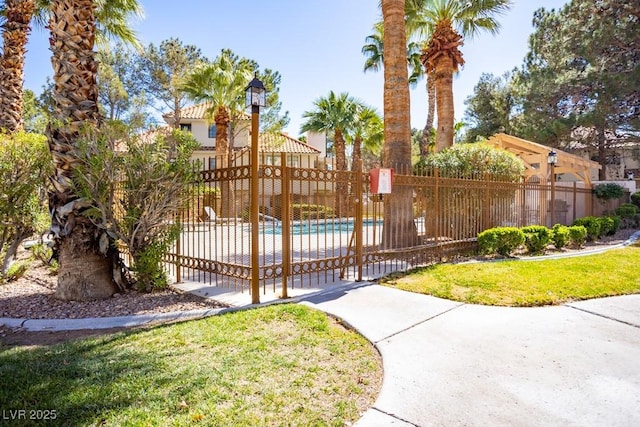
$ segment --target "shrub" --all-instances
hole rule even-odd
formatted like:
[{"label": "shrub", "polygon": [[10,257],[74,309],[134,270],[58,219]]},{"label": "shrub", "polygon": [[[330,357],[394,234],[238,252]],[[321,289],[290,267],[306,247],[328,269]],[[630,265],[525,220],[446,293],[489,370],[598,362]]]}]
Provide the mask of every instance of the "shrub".
[{"label": "shrub", "polygon": [[292,213],[293,219],[299,220],[312,219],[317,219],[334,218],[333,209],[329,207],[323,205],[311,204],[292,204]]},{"label": "shrub", "polygon": [[[179,231],[173,220],[177,213],[186,207],[189,195],[188,190],[197,178],[189,157],[199,144],[189,133],[176,130],[157,130],[153,145],[138,136],[130,135],[128,130],[112,129],[104,125],[99,134],[88,134],[77,142],[80,165],[74,169],[74,177],[77,183],[76,192],[93,205],[82,213],[91,219],[111,241],[108,247],[113,249],[116,240],[123,244],[133,260],[133,277],[127,277],[130,285],[134,285],[140,290],[149,291],[167,286],[167,281],[162,260]],[[126,148],[126,152],[116,154],[112,148],[116,141]]]},{"label": "shrub", "polygon": [[478,242],[481,252],[485,254],[490,254],[497,253],[506,256],[508,255],[524,243],[525,239],[524,233],[519,228],[513,227],[498,227],[482,231],[478,236]]},{"label": "shrub", "polygon": [[605,184],[599,184],[594,187],[594,192],[597,198],[604,200],[614,199],[618,199],[624,196],[624,192],[625,188],[619,184],[613,183],[607,183]]},{"label": "shrub", "polygon": [[601,235],[601,223],[599,217],[588,216],[587,217],[579,218],[574,221],[572,225],[579,225],[584,226],[587,232],[586,239],[589,241],[594,241],[598,239]]},{"label": "shrub", "polygon": [[615,234],[618,230],[620,226],[621,222],[620,217],[616,216],[606,216],[600,218],[600,236],[610,236]]},{"label": "shrub", "polygon": [[640,209],[640,192],[635,192],[637,193],[633,193],[630,197],[631,203],[635,205],[636,207]]},{"label": "shrub", "polygon": [[52,163],[45,136],[18,132],[13,134],[0,133],[0,276],[7,271],[11,261],[15,256],[21,242],[33,235],[42,234],[50,225],[50,216],[46,205],[47,197],[47,185],[51,170]]},{"label": "shrub", "polygon": [[44,265],[51,265],[52,260],[53,256],[53,251],[51,247],[44,243],[39,243],[31,247],[31,252],[34,258],[38,260]]},{"label": "shrub", "polygon": [[522,231],[525,237],[525,245],[529,253],[538,253],[544,250],[549,243],[551,236],[551,231],[547,227],[539,225],[533,225],[531,226],[523,227]]},{"label": "shrub", "polygon": [[4,274],[3,278],[8,281],[14,281],[20,278],[25,274],[28,269],[30,264],[29,261],[23,260],[25,261],[18,261],[11,263],[7,269],[5,274]]},{"label": "shrub", "polygon": [[486,173],[500,180],[518,182],[524,173],[525,167],[521,159],[514,154],[502,149],[498,149],[487,144],[478,143],[470,144],[457,144],[438,153],[429,156],[416,166],[416,174],[422,175],[422,168],[438,168],[441,176],[448,176],[470,178],[480,178]]},{"label": "shrub", "polygon": [[587,230],[585,226],[579,225],[568,226],[569,237],[569,241],[571,246],[579,248],[583,246],[586,240],[587,236]]},{"label": "shrub", "polygon": [[553,226],[551,239],[556,249],[561,249],[566,246],[569,242],[570,238],[569,227],[560,224],[556,224]]},{"label": "shrub", "polygon": [[634,217],[638,212],[638,208],[635,204],[629,203],[624,203],[619,207],[615,209],[615,214],[620,217],[624,219],[630,219]]}]

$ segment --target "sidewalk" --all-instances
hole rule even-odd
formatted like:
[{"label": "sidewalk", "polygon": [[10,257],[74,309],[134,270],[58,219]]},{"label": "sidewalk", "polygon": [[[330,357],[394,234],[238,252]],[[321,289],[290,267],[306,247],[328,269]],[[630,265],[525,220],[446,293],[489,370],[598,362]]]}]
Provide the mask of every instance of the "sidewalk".
[{"label": "sidewalk", "polygon": [[640,424],[640,294],[538,308],[517,308],[474,306],[374,285],[362,285],[304,298],[302,303],[342,318],[376,345],[382,355],[384,368],[383,388],[375,404],[356,425],[361,426],[478,426],[515,425],[636,426]]}]

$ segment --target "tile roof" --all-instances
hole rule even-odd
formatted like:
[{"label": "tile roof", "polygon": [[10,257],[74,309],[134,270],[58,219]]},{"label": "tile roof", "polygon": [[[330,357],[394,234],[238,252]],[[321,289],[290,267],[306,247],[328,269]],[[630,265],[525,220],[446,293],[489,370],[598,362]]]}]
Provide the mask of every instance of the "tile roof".
[{"label": "tile roof", "polygon": [[[202,120],[207,119],[207,110],[213,105],[210,103],[205,102],[201,103],[182,108],[181,111],[181,119],[192,120]],[[168,119],[174,116],[172,111],[163,115],[163,118]],[[247,113],[244,117],[247,119],[251,118]]]},{"label": "tile roof", "polygon": [[277,134],[273,133],[264,133],[259,135],[258,141],[259,145],[259,151],[266,153],[281,153],[306,154],[320,154],[321,152],[317,149],[284,133]]}]

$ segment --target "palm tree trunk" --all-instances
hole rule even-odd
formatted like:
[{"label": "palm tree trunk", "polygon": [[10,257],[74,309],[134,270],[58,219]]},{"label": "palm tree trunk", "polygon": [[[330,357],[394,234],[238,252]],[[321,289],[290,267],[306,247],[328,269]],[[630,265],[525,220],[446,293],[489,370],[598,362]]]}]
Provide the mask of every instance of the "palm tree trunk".
[{"label": "palm tree trunk", "polygon": [[[400,173],[411,173],[411,147],[410,106],[406,48],[406,32],[404,19],[405,0],[382,0],[384,47],[384,134],[383,163],[385,167],[393,168]],[[385,198],[384,209],[383,239],[382,244],[384,248],[396,248],[413,246],[417,240],[417,232],[413,219],[413,189],[407,186],[394,186],[391,194]]]},{"label": "palm tree trunk", "polygon": [[344,174],[340,174],[347,170],[346,165],[346,156],[344,135],[340,129],[336,129],[334,135],[334,145],[336,160],[336,171],[338,171],[338,180],[336,188],[335,203],[335,213],[337,217],[341,217],[346,212],[346,198],[345,196],[348,192],[348,180],[343,178]]},{"label": "palm tree trunk", "polygon": [[[228,138],[230,118],[229,113],[226,107],[221,105],[216,108],[214,119],[217,128],[216,139],[216,168],[222,169],[230,167],[229,161],[230,157],[230,147]],[[217,214],[223,217],[236,217],[235,207],[235,198],[232,184],[229,178],[225,178],[220,181],[221,189],[220,210]]]},{"label": "palm tree trunk", "polygon": [[0,59],[0,128],[12,132],[22,129],[23,125],[23,86],[24,64],[27,40],[30,30],[30,24],[35,8],[35,0],[5,0],[6,14],[6,22],[3,26],[3,53]]},{"label": "palm tree trunk", "polygon": [[47,132],[55,170],[52,179],[53,190],[50,194],[49,201],[52,217],[52,231],[55,237],[55,252],[58,256],[59,266],[58,284],[55,296],[61,299],[82,301],[107,298],[120,290],[114,279],[120,273],[117,249],[107,234],[100,230],[83,215],[83,210],[89,207],[87,202],[78,198],[73,189],[73,170],[79,162],[75,154],[75,145],[84,128],[98,129],[97,67],[93,50],[95,35],[94,5],[92,0],[54,0],[51,4],[51,17],[49,28],[51,32],[50,45],[54,75],[54,87],[53,92],[56,124],[50,125]]},{"label": "palm tree trunk", "polygon": [[362,168],[361,162],[362,156],[362,137],[357,135],[354,139],[353,147],[352,160],[352,165],[351,170],[355,172],[362,172],[361,168]]},{"label": "palm tree trunk", "polygon": [[450,56],[442,55],[436,62],[435,74],[436,80],[436,103],[438,120],[436,136],[436,142],[435,151],[439,152],[453,145],[454,135],[454,111],[453,88],[453,75],[454,65],[453,60]]},{"label": "palm tree trunk", "polygon": [[435,115],[436,99],[436,94],[435,77],[433,72],[426,72],[425,75],[426,81],[428,108],[426,123],[421,136],[420,155],[422,160],[426,159],[430,151],[432,139],[432,132]]}]

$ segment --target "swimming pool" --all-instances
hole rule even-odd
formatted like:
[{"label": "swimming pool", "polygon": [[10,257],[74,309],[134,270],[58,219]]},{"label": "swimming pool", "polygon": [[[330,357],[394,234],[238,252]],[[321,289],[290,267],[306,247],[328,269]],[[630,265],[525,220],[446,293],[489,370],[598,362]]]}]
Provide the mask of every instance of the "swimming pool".
[{"label": "swimming pool", "polygon": [[[351,219],[346,219],[344,220],[332,220],[325,222],[296,222],[292,224],[290,229],[292,235],[316,234],[348,233],[352,231],[354,227],[354,221]],[[265,234],[282,235],[282,228],[281,224],[274,226],[271,223],[266,225],[261,225],[260,229],[261,233]],[[382,220],[365,219],[363,222],[363,227],[369,227],[375,225],[382,226]]]}]

